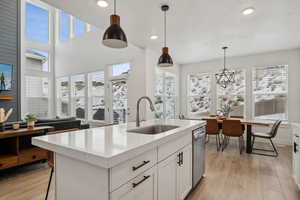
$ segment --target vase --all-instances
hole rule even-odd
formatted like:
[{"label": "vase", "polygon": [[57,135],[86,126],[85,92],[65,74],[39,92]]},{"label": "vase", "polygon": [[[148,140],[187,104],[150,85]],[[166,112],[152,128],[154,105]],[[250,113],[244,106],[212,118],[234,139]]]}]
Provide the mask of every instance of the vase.
[{"label": "vase", "polygon": [[35,124],[35,122],[33,121],[28,121],[27,123],[27,127],[30,128],[34,128]]}]

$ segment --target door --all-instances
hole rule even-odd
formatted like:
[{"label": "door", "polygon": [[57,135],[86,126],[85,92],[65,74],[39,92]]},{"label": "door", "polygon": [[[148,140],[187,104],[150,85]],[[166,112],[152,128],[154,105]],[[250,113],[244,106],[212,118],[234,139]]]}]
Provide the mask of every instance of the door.
[{"label": "door", "polygon": [[157,189],[158,195],[158,200],[177,200],[177,170],[179,158],[177,153],[170,156],[170,157],[158,164],[158,175],[157,173],[158,181],[158,185]]},{"label": "door", "polygon": [[177,171],[178,183],[177,181],[178,200],[184,200],[192,188],[192,144],[190,144],[182,149],[180,152],[182,152],[181,155],[181,164],[178,166]]},{"label": "door", "polygon": [[130,181],[126,184],[122,186],[118,189],[111,193],[111,200],[157,200],[157,188],[157,183],[156,168],[154,167],[147,171]]}]

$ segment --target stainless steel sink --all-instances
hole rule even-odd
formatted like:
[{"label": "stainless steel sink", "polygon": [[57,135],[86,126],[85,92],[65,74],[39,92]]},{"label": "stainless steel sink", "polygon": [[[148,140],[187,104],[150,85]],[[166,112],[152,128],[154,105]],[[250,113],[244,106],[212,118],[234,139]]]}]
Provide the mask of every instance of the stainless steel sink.
[{"label": "stainless steel sink", "polygon": [[168,125],[151,125],[153,126],[148,126],[134,129],[126,131],[129,132],[131,132],[143,134],[149,134],[153,135],[161,133],[174,129],[178,128],[180,126]]}]

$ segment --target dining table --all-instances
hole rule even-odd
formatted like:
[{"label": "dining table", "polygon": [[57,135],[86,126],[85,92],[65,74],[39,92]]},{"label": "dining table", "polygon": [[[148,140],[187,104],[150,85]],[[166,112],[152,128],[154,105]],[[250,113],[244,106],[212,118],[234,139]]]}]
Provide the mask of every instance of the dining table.
[{"label": "dining table", "polygon": [[[272,122],[264,120],[252,120],[240,118],[226,118],[226,120],[240,120],[242,125],[244,125],[246,128],[246,153],[251,154],[252,152],[252,127],[255,126],[263,126],[267,127],[271,125],[272,123]],[[205,117],[196,119],[189,118],[187,119],[194,120],[202,120],[213,119],[217,119],[219,125],[220,125],[221,128],[224,120],[224,119],[216,117]]]}]

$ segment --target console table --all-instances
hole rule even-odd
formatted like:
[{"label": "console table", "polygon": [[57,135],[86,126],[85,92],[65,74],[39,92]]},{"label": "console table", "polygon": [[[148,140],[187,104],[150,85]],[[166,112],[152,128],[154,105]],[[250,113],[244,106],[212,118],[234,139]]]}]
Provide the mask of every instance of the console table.
[{"label": "console table", "polygon": [[32,146],[31,141],[32,137],[44,135],[51,131],[55,129],[50,126],[39,126],[41,127],[27,128],[23,128],[16,130],[6,130],[0,133],[0,170],[6,169],[17,166],[38,161],[45,160],[47,159],[47,151],[43,149]]}]

